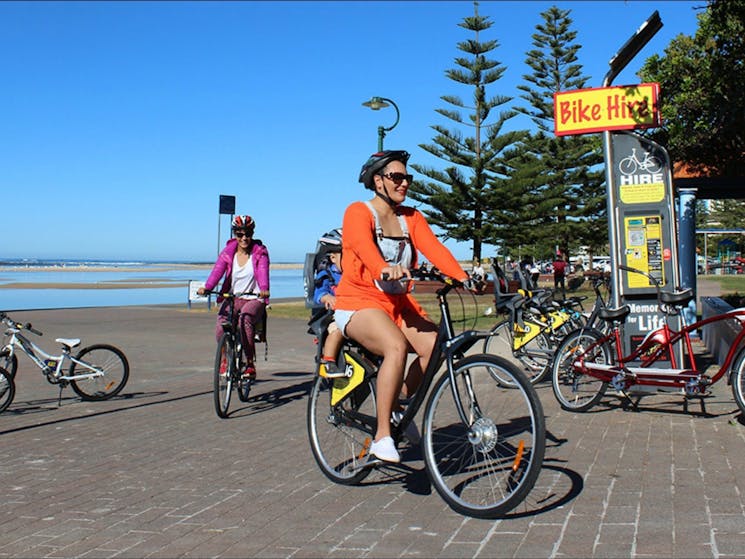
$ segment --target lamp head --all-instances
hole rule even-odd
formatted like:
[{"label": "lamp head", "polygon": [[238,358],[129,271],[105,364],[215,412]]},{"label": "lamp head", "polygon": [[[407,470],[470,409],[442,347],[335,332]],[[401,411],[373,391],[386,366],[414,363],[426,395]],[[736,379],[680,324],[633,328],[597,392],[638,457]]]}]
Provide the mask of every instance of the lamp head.
[{"label": "lamp head", "polygon": [[362,105],[368,107],[373,110],[380,110],[378,109],[389,107],[390,105],[380,97],[374,96],[370,100],[363,103]]}]

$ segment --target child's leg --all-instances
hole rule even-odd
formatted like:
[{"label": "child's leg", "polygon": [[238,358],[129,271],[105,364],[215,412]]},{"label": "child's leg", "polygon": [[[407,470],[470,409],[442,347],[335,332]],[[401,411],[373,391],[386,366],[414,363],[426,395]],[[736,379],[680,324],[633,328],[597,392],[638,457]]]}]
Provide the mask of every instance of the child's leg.
[{"label": "child's leg", "polygon": [[343,342],[343,336],[341,331],[337,326],[335,322],[331,322],[327,328],[328,334],[324,344],[323,351],[324,360],[330,358],[336,361]]},{"label": "child's leg", "polygon": [[325,366],[327,376],[332,377],[339,376],[343,376],[344,373],[338,369],[337,362],[338,355],[343,342],[343,335],[341,331],[337,326],[335,322],[331,322],[327,328],[328,333],[323,347],[322,356],[322,360]]}]

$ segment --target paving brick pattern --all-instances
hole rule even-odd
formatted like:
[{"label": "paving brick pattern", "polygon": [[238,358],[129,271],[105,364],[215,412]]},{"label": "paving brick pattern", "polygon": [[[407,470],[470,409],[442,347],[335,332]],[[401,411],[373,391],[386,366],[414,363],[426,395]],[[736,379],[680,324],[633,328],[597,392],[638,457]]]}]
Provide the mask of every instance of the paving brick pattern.
[{"label": "paving brick pattern", "polygon": [[572,414],[559,410],[548,383],[537,388],[546,411],[549,440],[544,468],[530,497],[504,520],[488,521],[464,517],[451,511],[429,483],[418,449],[404,448],[405,464],[372,473],[359,487],[330,484],[315,465],[307,441],[305,412],[312,375],[313,344],[301,320],[270,319],[270,361],[258,361],[259,380],[248,403],[233,402],[229,419],[221,420],[214,413],[211,388],[214,313],[177,307],[128,307],[18,312],[13,318],[30,322],[46,333],[39,341],[43,348],[54,349],[54,337],[82,337],[84,343],[109,342],[121,347],[130,359],[132,377],[120,397],[107,402],[82,402],[67,388],[58,406],[57,387],[48,384],[25,356],[20,357],[16,401],[0,418],[0,558],[9,557],[339,557],[745,557],[745,426],[725,382],[716,386],[705,417],[683,413],[680,395],[656,395],[642,399],[640,412],[624,411],[612,395],[588,414]]}]

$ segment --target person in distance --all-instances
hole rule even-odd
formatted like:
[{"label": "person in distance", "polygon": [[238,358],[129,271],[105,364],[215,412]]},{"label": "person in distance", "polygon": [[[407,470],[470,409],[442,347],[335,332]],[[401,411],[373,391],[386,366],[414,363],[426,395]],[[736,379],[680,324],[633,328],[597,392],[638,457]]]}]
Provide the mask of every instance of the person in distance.
[{"label": "person in distance", "polygon": [[[221,293],[242,294],[235,301],[235,312],[239,313],[238,322],[241,331],[243,352],[246,358],[247,366],[242,375],[252,380],[256,378],[255,357],[255,337],[259,329],[264,327],[266,319],[266,307],[270,293],[269,269],[270,265],[268,249],[259,239],[254,239],[255,222],[250,215],[236,215],[231,222],[233,236],[219,255],[217,260],[204,286],[197,291],[201,296],[214,289],[221,278],[225,278],[220,290]],[[215,333],[218,341],[223,332],[222,324],[230,320],[228,302],[224,301],[219,309]]]}]

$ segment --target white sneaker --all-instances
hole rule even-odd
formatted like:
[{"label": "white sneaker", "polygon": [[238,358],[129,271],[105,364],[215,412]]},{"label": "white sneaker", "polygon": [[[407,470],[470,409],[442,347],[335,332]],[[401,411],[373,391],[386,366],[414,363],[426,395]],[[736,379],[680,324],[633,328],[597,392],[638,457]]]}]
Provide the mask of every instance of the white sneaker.
[{"label": "white sneaker", "polygon": [[[412,444],[417,445],[421,440],[421,436],[418,430],[416,423],[412,420],[407,426],[403,434],[406,439]],[[391,421],[394,425],[398,425],[403,417],[403,411],[393,411],[391,414]]]},{"label": "white sneaker", "polygon": [[389,435],[379,440],[373,442],[370,448],[370,453],[383,461],[396,463],[400,462],[400,456],[395,447],[393,440]]}]

